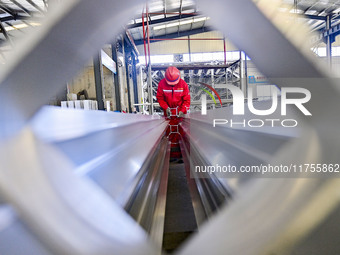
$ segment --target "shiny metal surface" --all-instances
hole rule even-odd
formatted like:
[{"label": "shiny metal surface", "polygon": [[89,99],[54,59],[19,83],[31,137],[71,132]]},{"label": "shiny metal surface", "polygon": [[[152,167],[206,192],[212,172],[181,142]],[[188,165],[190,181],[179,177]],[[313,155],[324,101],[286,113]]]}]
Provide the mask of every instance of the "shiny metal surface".
[{"label": "shiny metal surface", "polygon": [[163,137],[152,156],[146,161],[140,171],[143,171],[143,175],[135,190],[128,203],[125,207],[127,211],[151,236],[158,248],[160,253],[162,249],[166,202],[170,154],[170,144],[167,138]]},{"label": "shiny metal surface", "polygon": [[[145,162],[160,140],[164,131],[167,126],[167,122],[157,116],[132,115],[117,113],[95,112],[78,110],[60,109],[53,107],[44,107],[35,117],[32,121],[32,125],[35,135],[45,142],[51,143],[57,148],[61,150],[72,162],[75,166],[75,173],[88,176],[97,183],[120,204],[124,207],[127,202],[139,180],[141,174],[140,170]],[[112,180],[115,180],[116,184],[112,186]]]},{"label": "shiny metal surface", "polygon": [[[0,161],[2,170],[0,175],[1,195],[6,201],[10,202],[32,230],[35,236],[54,254],[111,254],[115,251],[119,254],[127,252],[124,242],[128,241],[131,245],[129,253],[160,252],[154,248],[146,234],[140,227],[123,209],[134,194],[139,192],[147,198],[158,199],[158,187],[165,177],[158,168],[154,168],[154,172],[158,177],[141,184],[144,175],[148,173],[150,163],[144,163],[157,152],[157,146],[164,134],[168,122],[156,116],[148,116],[63,109],[55,107],[44,107],[31,122],[31,128],[27,128],[14,140],[9,139],[2,147]],[[165,207],[157,206],[158,200],[148,205],[148,217],[152,217],[154,211],[159,213],[157,225],[162,218],[161,213],[163,209],[163,222]],[[139,185],[144,185],[150,193],[141,192]],[[20,162],[10,160],[20,154]],[[63,247],[58,247],[61,240],[67,241]],[[159,159],[164,161],[165,149]],[[20,174],[24,165],[26,174]],[[9,229],[15,229],[15,225],[10,224]],[[87,245],[80,245],[84,240]],[[25,234],[19,230],[18,234]],[[165,145],[168,141],[162,140]]]},{"label": "shiny metal surface", "polygon": [[202,157],[199,151],[195,147],[194,143],[190,142],[194,139],[189,133],[185,133],[180,142],[181,151],[185,164],[185,168],[189,190],[192,199],[192,203],[198,228],[207,220],[213,217],[221,206],[227,203],[232,197],[232,191],[228,184],[222,182],[214,175],[195,173],[194,168],[195,165],[209,165]]},{"label": "shiny metal surface", "polygon": [[[11,203],[25,222],[44,244],[55,254],[109,254],[113,251],[123,254],[128,249],[130,253],[139,253],[152,252],[150,243],[148,244],[147,237],[140,227],[97,185],[88,178],[78,176],[71,170],[75,167],[61,152],[51,145],[45,144],[36,139],[28,128],[13,140],[9,140],[1,150],[0,160],[1,164],[0,178],[1,196]],[[21,155],[20,161],[11,160],[16,155]],[[133,251],[138,243],[140,244],[139,251]],[[131,245],[132,239],[135,244]],[[130,248],[126,248],[127,243]]]}]

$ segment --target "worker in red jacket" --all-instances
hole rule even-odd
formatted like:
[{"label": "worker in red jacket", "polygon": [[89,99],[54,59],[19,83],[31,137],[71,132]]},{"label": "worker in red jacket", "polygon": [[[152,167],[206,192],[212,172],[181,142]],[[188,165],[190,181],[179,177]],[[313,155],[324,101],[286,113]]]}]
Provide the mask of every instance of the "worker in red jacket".
[{"label": "worker in red jacket", "polygon": [[[164,115],[170,117],[170,115],[178,115],[178,117],[183,117],[187,112],[190,106],[190,98],[189,89],[187,84],[180,76],[180,72],[175,66],[171,66],[167,68],[165,74],[165,78],[160,81],[158,85],[157,95],[157,99],[160,105],[164,111]],[[173,108],[177,108],[177,110]]]}]

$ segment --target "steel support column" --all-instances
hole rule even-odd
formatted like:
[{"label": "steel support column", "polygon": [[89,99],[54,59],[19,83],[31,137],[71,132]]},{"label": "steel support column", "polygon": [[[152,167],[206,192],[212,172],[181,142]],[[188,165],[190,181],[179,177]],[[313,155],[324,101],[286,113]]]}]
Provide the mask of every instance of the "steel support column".
[{"label": "steel support column", "polygon": [[153,97],[152,79],[151,70],[151,63],[149,63],[148,68],[148,88],[150,108],[150,115],[153,115],[154,108]]},{"label": "steel support column", "polygon": [[117,53],[117,42],[116,42],[111,45],[112,49],[112,58],[116,65],[116,72],[114,75],[114,83],[115,95],[116,107],[116,111],[121,111],[121,102],[120,91],[119,74],[118,62]]},{"label": "steel support column", "polygon": [[226,45],[225,36],[223,39],[224,56],[224,64],[226,65],[227,60],[225,59],[227,59],[226,56]]},{"label": "steel support column", "polygon": [[188,50],[189,58],[189,62],[191,62],[191,48],[190,39],[190,35],[186,36],[188,37]]},{"label": "steel support column", "polygon": [[95,85],[96,94],[96,98],[98,105],[98,110],[104,110],[103,90],[103,78],[102,73],[103,73],[102,69],[101,54],[100,52],[94,57],[93,61],[94,67]]},{"label": "steel support column", "polygon": [[242,71],[243,67],[242,60],[242,52],[240,49],[239,54],[240,59],[239,72],[240,88],[244,93],[244,85]]},{"label": "steel support column", "polygon": [[[134,103],[137,104],[138,104],[138,91],[137,74],[136,66],[137,62],[137,58],[138,57],[134,56],[132,58],[132,77],[133,81],[134,97]],[[139,111],[139,106],[136,106],[137,111]]]},{"label": "steel support column", "polygon": [[152,116],[154,111],[153,98],[153,92],[152,83],[151,66],[151,62],[150,43],[150,38],[149,21],[148,6],[146,6],[146,13],[147,21],[146,19],[147,27],[147,37],[148,55],[148,79],[149,95],[150,111],[149,111]]},{"label": "steel support column", "polygon": [[248,69],[247,62],[247,55],[244,51],[244,58],[245,56],[244,62],[244,66],[245,72],[244,70],[245,82],[244,81],[245,88],[245,97],[248,98],[248,74],[247,67]]},{"label": "steel support column", "polygon": [[132,112],[131,103],[131,97],[130,86],[129,69],[129,55],[131,55],[131,50],[129,53],[129,48],[126,42],[126,38],[124,36],[122,40],[123,52],[124,57],[126,72],[126,83],[128,94],[128,112],[130,113]]},{"label": "steel support column", "polygon": [[[192,60],[191,55],[191,48],[190,35],[186,36],[188,37],[188,48],[189,62],[191,63]],[[189,82],[191,85],[192,81],[193,71],[191,70],[189,70]]]},{"label": "steel support column", "polygon": [[[329,34],[326,39],[326,45],[327,59],[329,67],[330,68],[332,68],[332,44],[331,37]],[[328,32],[331,28],[331,15],[328,15],[326,18],[326,29]]]}]

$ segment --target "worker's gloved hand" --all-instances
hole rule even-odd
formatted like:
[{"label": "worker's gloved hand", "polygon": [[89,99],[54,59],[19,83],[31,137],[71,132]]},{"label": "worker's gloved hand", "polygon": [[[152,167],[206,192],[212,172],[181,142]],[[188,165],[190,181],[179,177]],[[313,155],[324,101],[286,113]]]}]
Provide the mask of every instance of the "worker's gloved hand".
[{"label": "worker's gloved hand", "polygon": [[178,115],[178,117],[182,118],[183,116],[184,118],[184,114],[181,110]]},{"label": "worker's gloved hand", "polygon": [[167,117],[170,117],[171,113],[171,109],[169,107],[168,109],[167,107],[166,112]]}]

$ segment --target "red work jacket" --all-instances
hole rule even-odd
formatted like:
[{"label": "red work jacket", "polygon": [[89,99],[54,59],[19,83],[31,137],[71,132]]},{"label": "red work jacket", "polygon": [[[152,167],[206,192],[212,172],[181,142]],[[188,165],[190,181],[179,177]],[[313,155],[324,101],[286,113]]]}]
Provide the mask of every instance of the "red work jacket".
[{"label": "red work jacket", "polygon": [[168,107],[173,108],[179,107],[178,108],[178,114],[181,110],[185,115],[187,113],[187,109],[189,109],[190,105],[190,95],[188,86],[186,82],[182,79],[180,79],[179,83],[173,86],[167,84],[165,79],[163,79],[159,82],[157,92],[157,99],[160,105],[163,109],[165,114],[165,112]]}]

